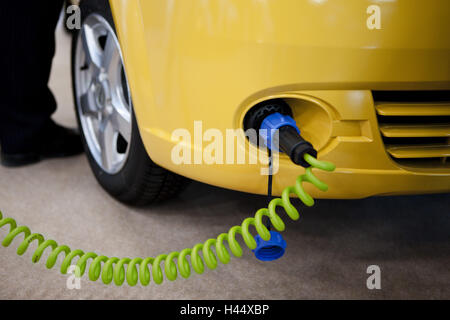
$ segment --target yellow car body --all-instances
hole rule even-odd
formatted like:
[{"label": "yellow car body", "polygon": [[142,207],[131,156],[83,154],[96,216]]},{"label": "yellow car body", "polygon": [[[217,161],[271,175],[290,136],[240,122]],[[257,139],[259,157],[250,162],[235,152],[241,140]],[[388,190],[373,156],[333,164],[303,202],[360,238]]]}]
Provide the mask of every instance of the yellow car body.
[{"label": "yellow car body", "polygon": [[[171,159],[171,151],[178,142],[172,139],[172,132],[179,128],[193,129],[194,121],[203,120],[203,129],[214,128],[221,130],[242,128],[245,113],[258,102],[274,98],[282,98],[289,103],[302,133],[318,150],[318,159],[332,161],[338,168],[332,173],[316,172],[330,187],[326,193],[307,187],[313,197],[340,198],[360,198],[375,195],[450,192],[450,128],[448,123],[438,125],[425,121],[431,116],[447,121],[450,114],[450,102],[445,99],[408,101],[382,100],[404,91],[412,92],[447,93],[450,88],[450,0],[339,1],[315,0],[184,0],[110,0],[122,49],[135,112],[143,142],[152,160],[166,169],[201,182],[240,191],[263,194],[267,191],[267,176],[259,174],[262,164],[221,164],[177,165]],[[281,155],[279,172],[274,176],[273,192],[279,195],[283,188],[294,183],[295,177],[305,169],[291,163],[286,155]],[[397,119],[414,116],[418,121],[414,126],[397,124]],[[236,148],[256,148],[243,138]],[[378,27],[373,25],[374,5],[378,7]],[[194,142],[187,147],[193,151],[202,147]],[[409,145],[413,139],[422,139],[426,143]],[[387,137],[397,139],[393,145],[386,142]],[[374,99],[379,92],[381,100]]]}]

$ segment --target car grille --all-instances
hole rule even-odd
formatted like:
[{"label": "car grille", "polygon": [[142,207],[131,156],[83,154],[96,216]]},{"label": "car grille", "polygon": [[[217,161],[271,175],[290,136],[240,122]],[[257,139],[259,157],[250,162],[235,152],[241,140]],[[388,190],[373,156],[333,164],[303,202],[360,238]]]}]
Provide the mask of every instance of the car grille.
[{"label": "car grille", "polygon": [[415,167],[436,168],[450,168],[450,133],[450,90],[446,91],[372,91],[381,134],[388,154],[397,162],[402,165]]}]

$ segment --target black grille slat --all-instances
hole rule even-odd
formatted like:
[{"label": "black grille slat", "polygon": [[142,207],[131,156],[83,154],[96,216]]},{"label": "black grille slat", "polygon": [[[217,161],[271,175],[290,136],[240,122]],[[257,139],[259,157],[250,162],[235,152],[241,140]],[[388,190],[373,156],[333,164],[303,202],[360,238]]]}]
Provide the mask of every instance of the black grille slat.
[{"label": "black grille slat", "polygon": [[412,103],[431,102],[450,102],[450,90],[440,90],[436,91],[371,91],[375,102],[408,102]]}]

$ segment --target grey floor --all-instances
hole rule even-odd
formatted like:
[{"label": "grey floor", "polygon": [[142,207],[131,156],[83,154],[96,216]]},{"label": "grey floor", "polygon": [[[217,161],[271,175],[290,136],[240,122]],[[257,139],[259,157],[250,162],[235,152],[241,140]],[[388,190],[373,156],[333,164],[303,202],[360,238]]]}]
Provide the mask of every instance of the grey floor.
[{"label": "grey floor", "polygon": [[[421,196],[386,197],[349,201],[319,200],[314,208],[302,209],[303,219],[299,222],[288,222],[284,235],[288,245],[287,252],[281,260],[269,263],[259,262],[249,253],[202,275],[194,275],[190,278],[146,287],[116,287],[90,282],[84,276],[79,290],[68,290],[66,284],[67,276],[59,273],[57,269],[47,270],[43,262],[32,265],[30,251],[19,257],[14,253],[20,241],[16,241],[8,248],[0,247],[0,299],[25,299],[99,299],[103,298],[136,299],[314,299],[318,298],[373,299],[450,298],[450,195],[428,195]],[[14,217],[19,223],[71,247],[118,257],[150,256],[182,249],[215,236],[252,214],[266,202],[264,197],[225,190],[198,183],[194,183],[174,201],[149,208],[138,210],[121,205],[109,197],[97,184],[84,156],[66,160],[53,160],[17,170],[0,168],[0,207],[5,216]],[[55,118],[62,124],[75,125],[69,77],[69,38],[58,31],[58,49],[51,80],[51,84],[60,106]],[[368,290],[366,286],[366,270],[369,265],[378,265],[381,269],[381,290]],[[7,234],[3,227],[0,231],[0,240]]]}]

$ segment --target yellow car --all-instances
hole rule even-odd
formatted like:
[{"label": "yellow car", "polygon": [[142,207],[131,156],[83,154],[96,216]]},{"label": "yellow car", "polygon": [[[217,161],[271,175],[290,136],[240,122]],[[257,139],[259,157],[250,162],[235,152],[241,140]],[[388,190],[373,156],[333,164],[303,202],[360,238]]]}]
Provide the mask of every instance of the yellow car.
[{"label": "yellow car", "polygon": [[[268,151],[245,137],[245,129],[259,129],[259,122],[249,121],[275,110],[292,115],[305,138],[318,150],[318,159],[332,161],[337,167],[334,172],[317,172],[317,176],[329,184],[329,192],[322,193],[314,188],[307,189],[314,197],[341,198],[358,198],[379,195],[450,192],[450,33],[450,2],[446,0],[342,0],[110,0],[83,0],[81,4],[81,29],[74,34],[72,56],[73,88],[78,118],[90,164],[99,182],[111,195],[126,203],[143,204],[168,198],[181,190],[188,178],[230,189],[259,194],[267,193],[267,176],[261,173],[267,166]],[[287,155],[279,154],[279,167],[273,178],[273,193],[278,196],[304,169],[292,163]],[[211,145],[218,136],[226,140],[223,144],[244,155],[244,159],[227,158],[231,150],[219,151],[211,158]],[[173,159],[181,151],[183,161]],[[251,154],[262,155],[255,162]]]}]

